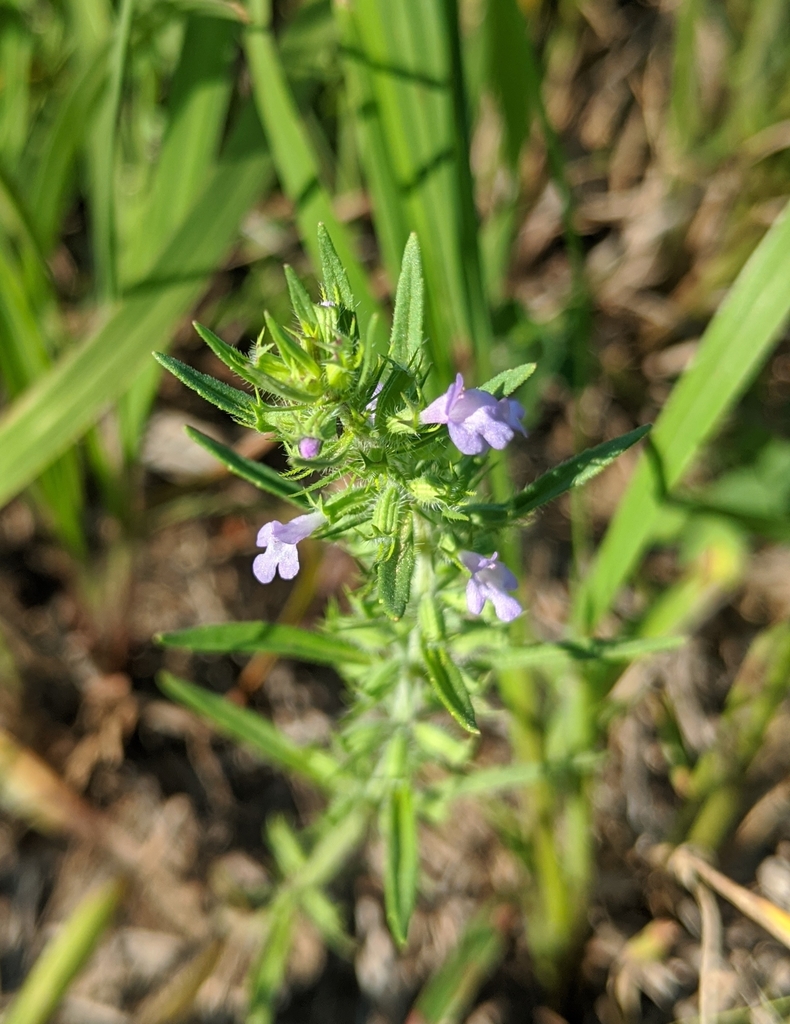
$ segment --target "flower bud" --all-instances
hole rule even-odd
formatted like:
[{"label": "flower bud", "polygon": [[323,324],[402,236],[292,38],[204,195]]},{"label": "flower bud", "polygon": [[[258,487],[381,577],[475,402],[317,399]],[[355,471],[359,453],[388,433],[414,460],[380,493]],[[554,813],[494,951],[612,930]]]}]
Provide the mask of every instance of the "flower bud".
[{"label": "flower bud", "polygon": [[302,458],[309,459],[315,458],[321,452],[322,442],[319,438],[305,437],[299,443],[298,447],[299,453]]}]

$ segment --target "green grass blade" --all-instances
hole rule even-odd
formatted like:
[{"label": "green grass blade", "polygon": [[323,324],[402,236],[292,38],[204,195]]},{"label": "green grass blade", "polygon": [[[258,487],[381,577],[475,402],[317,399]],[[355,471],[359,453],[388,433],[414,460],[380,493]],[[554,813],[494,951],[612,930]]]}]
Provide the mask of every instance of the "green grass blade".
[{"label": "green grass blade", "polygon": [[35,221],[43,249],[48,252],[53,243],[66,199],[67,190],[77,156],[84,141],[86,131],[91,123],[91,116],[107,74],[107,48],[101,48],[77,71],[69,88],[61,101],[43,140],[30,185],[28,206]]},{"label": "green grass blade", "polygon": [[254,712],[234,704],[223,697],[174,676],[166,671],[157,676],[157,684],[167,696],[188,708],[212,724],[220,733],[252,749],[267,762],[301,775],[325,789],[332,789],[340,775],[340,766],[331,755],[321,750],[297,746],[270,722]]},{"label": "green grass blade", "polygon": [[458,1024],[463,1019],[478,991],[486,979],[490,975],[505,953],[505,941],[499,930],[480,916],[469,923],[457,947],[442,966],[423,988],[410,1015],[410,1019],[423,1021],[427,1024]]},{"label": "green grass blade", "polygon": [[591,571],[577,596],[576,617],[584,631],[593,629],[607,611],[618,592],[636,566],[660,519],[664,496],[673,489],[746,388],[770,352],[790,314],[790,208],[786,207],[747,262],[704,334],[694,362],[676,385],[652,432],[650,449],[644,455],[610,526]]},{"label": "green grass blade", "polygon": [[21,989],[4,1016],[4,1024],[47,1024],[71,982],[83,966],[110,923],[124,893],[125,887],[122,881],[116,878],[99,886],[83,898],[71,915],[46,946],[25,980]]},{"label": "green grass blade", "polygon": [[318,223],[324,223],[350,280],[362,327],[366,327],[377,306],[371,292],[367,277],[356,256],[346,229],[335,217],[330,198],[320,180],[318,161],[286,79],[270,24],[271,13],[269,0],[250,0],[249,8],[253,25],[245,31],[245,48],[252,78],[254,95],[271,148],[278,175],[284,190],[294,204],[301,237],[317,269],[321,264],[317,235]]},{"label": "green grass blade", "polygon": [[345,663],[368,664],[371,660],[369,655],[357,647],[337,638],[291,626],[255,621],[249,621],[196,627],[158,635],[157,640],[166,646],[179,647],[202,653],[251,653],[264,652],[321,664],[340,665]]},{"label": "green grass blade", "polygon": [[149,271],[158,254],[187,217],[193,203],[202,190],[218,152],[232,87],[232,77],[229,73],[233,52],[234,27],[232,22],[202,17],[190,17],[187,23],[180,59],[173,78],[168,105],[169,114],[168,125],[153,180],[147,209],[124,257],[124,281],[136,281]]},{"label": "green grass blade", "polygon": [[[179,62],[173,79],[169,100],[169,121],[146,209],[139,221],[139,228],[122,253],[121,277],[125,281],[137,281],[149,270],[157,255],[184,221],[207,179],[217,155],[223,131],[233,80],[229,72],[233,51],[232,42],[234,31],[232,22],[209,17],[192,17],[188,20]],[[119,403],[119,427],[127,460],[134,457],[160,377],[155,367],[147,366]]]},{"label": "green grass blade", "polygon": [[203,290],[205,282],[223,256],[233,238],[242,217],[270,180],[270,161],[253,111],[248,108],[241,116],[220,165],[186,221],[161,256],[146,283],[129,296],[112,318],[94,335],[68,352],[54,368],[11,406],[0,421],[0,505],[27,486],[49,464],[88,429],[146,363],[154,346],[166,344],[172,331]]},{"label": "green grass blade", "polygon": [[2,30],[0,34],[0,78],[4,85],[0,93],[0,157],[6,167],[16,168],[23,150],[27,136],[30,113],[30,93],[31,63],[33,55],[33,38],[20,10],[7,6],[3,12]]},{"label": "green grass blade", "polygon": [[450,377],[452,349],[459,344],[476,347],[484,375],[490,332],[480,276],[474,209],[469,168],[465,102],[455,4],[441,0],[427,0],[419,5],[407,0],[362,0],[353,7],[353,36],[360,48],[348,55],[369,77],[374,102],[365,109],[379,117],[388,160],[401,197],[406,224],[419,236],[426,279],[432,358],[438,381]]},{"label": "green grass blade", "polygon": [[371,195],[376,232],[384,264],[393,283],[397,280],[403,251],[408,235],[407,219],[400,188],[391,160],[380,113],[374,93],[370,69],[364,55],[354,19],[348,5],[335,2],[334,11],[343,48],[345,83],[360,154],[365,170],[368,189]]},{"label": "green grass blade", "polygon": [[107,299],[114,298],[117,285],[116,274],[115,178],[116,138],[124,72],[131,28],[134,0],[121,0],[109,60],[109,76],[108,89],[97,118],[95,128],[95,159],[93,167],[93,192],[91,210],[96,276],[99,295]]},{"label": "green grass blade", "polygon": [[[50,360],[48,347],[39,325],[39,319],[31,305],[22,277],[4,239],[0,238],[0,371],[8,394],[14,398],[48,371]],[[51,517],[54,529],[73,553],[80,554],[86,549],[82,524],[83,492],[76,452],[67,452],[43,473],[37,482],[35,495]]]}]

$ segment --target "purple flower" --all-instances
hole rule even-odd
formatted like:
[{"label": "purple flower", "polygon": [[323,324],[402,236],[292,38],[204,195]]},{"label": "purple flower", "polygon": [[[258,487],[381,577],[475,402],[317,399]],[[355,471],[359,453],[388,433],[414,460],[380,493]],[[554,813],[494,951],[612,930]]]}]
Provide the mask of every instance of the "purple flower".
[{"label": "purple flower", "polygon": [[496,551],[489,559],[471,551],[460,551],[459,558],[472,575],[466,590],[468,612],[478,616],[482,611],[486,600],[490,600],[494,607],[496,614],[501,621],[509,622],[516,618],[523,610],[519,602],[506,592],[516,590],[519,584],[512,572],[500,561]]},{"label": "purple flower", "polygon": [[323,442],[320,439],[312,437],[305,437],[299,443],[298,450],[301,457],[307,459],[312,459],[318,456],[321,450]]},{"label": "purple flower", "polygon": [[526,431],[520,421],[525,411],[517,401],[505,398],[498,400],[490,393],[477,389],[465,390],[462,375],[458,374],[455,381],[445,393],[429,405],[420,415],[420,422],[446,424],[452,441],[463,454],[470,455],[482,454],[491,448],[502,449],[510,442],[516,432],[526,435]]},{"label": "purple flower", "polygon": [[324,515],[318,512],[301,515],[284,524],[278,521],[267,522],[259,531],[256,542],[258,546],[267,549],[261,554],[257,555],[253,562],[253,573],[261,583],[270,583],[278,570],[282,579],[292,579],[299,572],[299,558],[296,544],[310,535],[326,521]]}]

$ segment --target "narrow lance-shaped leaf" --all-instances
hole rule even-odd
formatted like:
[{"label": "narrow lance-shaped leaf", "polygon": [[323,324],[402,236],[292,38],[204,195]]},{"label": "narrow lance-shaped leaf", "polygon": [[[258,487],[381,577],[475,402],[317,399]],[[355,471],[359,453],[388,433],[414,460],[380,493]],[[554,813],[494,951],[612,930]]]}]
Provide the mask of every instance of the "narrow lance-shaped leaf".
[{"label": "narrow lance-shaped leaf", "polygon": [[300,279],[290,265],[285,264],[284,269],[288,290],[294,312],[304,330],[317,328],[317,320],[311,299]]},{"label": "narrow lance-shaped leaf", "polygon": [[262,490],[286,501],[303,510],[310,507],[304,495],[303,489],[298,483],[283,476],[270,467],[242,456],[226,446],[188,425],[185,429],[189,437],[214,456],[231,472]]},{"label": "narrow lance-shaped leaf", "polygon": [[268,721],[256,713],[232,703],[221,696],[198,687],[167,672],[161,672],[157,677],[157,684],[167,696],[193,711],[230,739],[247,745],[267,762],[302,775],[324,789],[332,790],[341,779],[340,767],[333,757],[325,751],[298,746]]},{"label": "narrow lance-shaped leaf", "polygon": [[410,515],[404,522],[387,559],[379,562],[377,569],[378,577],[378,591],[379,597],[389,615],[399,620],[404,614],[410,593],[415,561],[414,543],[412,533],[412,521]]},{"label": "narrow lance-shaped leaf", "polygon": [[247,426],[254,426],[257,420],[257,404],[249,395],[191,367],[177,359],[162,353],[152,353],[158,362],[182,382],[200,395],[204,399],[230,415],[239,422]]},{"label": "narrow lance-shaped leaf", "polygon": [[498,398],[512,394],[516,390],[532,376],[536,369],[536,363],[528,363],[501,372],[481,386],[480,390],[488,392]]},{"label": "narrow lance-shaped leaf", "polygon": [[322,221],[317,227],[318,247],[320,258],[322,276],[330,301],[338,297],[345,307],[349,309],[354,309],[354,297],[346,270],[338,255],[326,225]]},{"label": "narrow lance-shaped leaf", "polygon": [[392,934],[399,946],[406,945],[409,924],[416,900],[419,859],[418,854],[416,818],[412,791],[409,782],[399,781],[394,783],[384,800],[381,809],[380,824],[385,850],[384,883],[386,916]]},{"label": "narrow lance-shaped leaf", "polygon": [[321,634],[297,627],[274,623],[248,621],[195,627],[157,635],[157,641],[167,646],[178,647],[202,653],[249,653],[264,652],[322,664],[341,665],[345,663],[362,664],[370,663],[370,655],[353,645],[336,637]]},{"label": "narrow lance-shaped leaf", "polygon": [[390,356],[396,362],[409,367],[421,351],[423,339],[423,321],[424,287],[419,243],[416,234],[412,233],[409,238],[404,251],[400,275],[398,280],[390,341]]},{"label": "narrow lance-shaped leaf", "polygon": [[585,451],[561,464],[539,478],[514,497],[510,503],[514,515],[522,516],[553,500],[570,489],[583,485],[607,467],[624,452],[647,435],[652,426],[645,425],[612,440],[605,442]]},{"label": "narrow lance-shaped leaf", "polygon": [[283,360],[293,371],[306,373],[316,378],[320,377],[320,368],[313,358],[295,341],[287,333],[266,310],[264,314],[265,322],[271,336],[275,342]]},{"label": "narrow lance-shaped leaf", "polygon": [[257,373],[245,355],[234,347],[228,344],[208,328],[194,320],[193,326],[201,338],[224,364],[241,378],[251,385],[262,386],[262,375]]},{"label": "narrow lance-shaped leaf", "polygon": [[447,651],[443,648],[424,646],[423,651],[424,659],[430,681],[439,699],[455,720],[468,732],[475,734],[479,732],[470,698],[460,672]]}]

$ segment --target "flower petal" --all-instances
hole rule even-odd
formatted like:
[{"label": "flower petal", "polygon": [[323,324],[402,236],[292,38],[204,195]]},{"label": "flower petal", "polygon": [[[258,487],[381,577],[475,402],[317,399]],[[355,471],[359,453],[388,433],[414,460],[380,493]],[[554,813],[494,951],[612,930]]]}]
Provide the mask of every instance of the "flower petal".
[{"label": "flower petal", "polygon": [[527,432],[521,421],[526,412],[519,402],[513,399],[503,398],[497,403],[497,411],[498,417],[514,431],[527,437]]},{"label": "flower petal", "polygon": [[486,407],[471,415],[466,421],[465,426],[469,429],[474,430],[483,437],[487,444],[496,449],[502,449],[512,440],[514,433],[510,426],[496,417],[496,410]]},{"label": "flower petal", "polygon": [[265,552],[257,555],[254,560],[252,566],[253,573],[260,583],[267,584],[272,581],[276,572],[278,560],[276,547],[272,546]]},{"label": "flower petal", "polygon": [[473,574],[485,566],[488,561],[485,557],[471,551],[464,550],[459,552],[459,558],[463,565]]},{"label": "flower petal", "polygon": [[279,573],[282,579],[288,580],[294,578],[298,573],[300,567],[298,551],[296,545],[286,544],[282,548],[278,566]]},{"label": "flower petal", "polygon": [[477,430],[469,427],[464,423],[455,423],[451,421],[448,424],[448,431],[451,439],[458,449],[465,455],[477,455],[488,451],[489,445]]},{"label": "flower petal", "polygon": [[294,545],[311,534],[325,522],[326,517],[320,512],[315,512],[304,515],[298,516],[285,524],[277,523],[273,524],[272,536],[284,544]]},{"label": "flower petal", "polygon": [[482,409],[490,409],[493,413],[497,407],[497,400],[490,394],[478,389],[470,389],[465,391],[454,401],[450,410],[450,419],[458,424]]},{"label": "flower petal", "polygon": [[265,547],[270,544],[273,536],[273,531],[274,527],[279,527],[283,526],[280,522],[275,520],[264,524],[260,529],[257,535],[256,544],[259,547]]},{"label": "flower petal", "polygon": [[478,615],[482,612],[485,601],[485,596],[483,590],[473,577],[468,581],[466,589],[467,608],[470,614]]},{"label": "flower petal", "polygon": [[523,609],[518,600],[492,586],[485,586],[485,591],[486,597],[491,600],[498,618],[504,622],[510,622],[522,613]]}]

